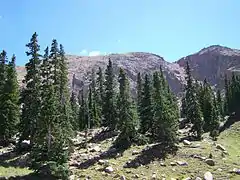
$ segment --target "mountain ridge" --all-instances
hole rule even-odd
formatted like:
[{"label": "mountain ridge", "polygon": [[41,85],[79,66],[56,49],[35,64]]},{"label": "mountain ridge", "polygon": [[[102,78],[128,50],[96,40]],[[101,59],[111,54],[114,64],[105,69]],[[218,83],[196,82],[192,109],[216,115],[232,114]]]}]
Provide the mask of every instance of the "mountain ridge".
[{"label": "mountain ridge", "polygon": [[[132,92],[135,95],[136,79],[137,73],[140,72],[143,74],[159,70],[161,65],[172,90],[177,94],[182,92],[185,81],[184,66],[188,60],[192,69],[194,78],[201,81],[207,78],[211,84],[211,85],[220,84],[218,88],[222,88],[223,84],[222,83],[224,74],[231,74],[231,72],[240,72],[240,50],[218,45],[211,45],[213,46],[206,47],[197,52],[181,58],[174,62],[168,62],[162,56],[148,52],[129,52],[120,54],[114,53],[106,55],[94,56],[89,56],[67,55],[69,72],[69,86],[73,85],[75,91],[77,91],[88,84],[90,80],[89,78],[92,70],[97,71],[99,67],[105,69],[109,58],[112,60],[116,75],[120,66],[126,71],[130,81]],[[19,83],[23,78],[26,70],[21,66],[17,66],[17,68]]]}]

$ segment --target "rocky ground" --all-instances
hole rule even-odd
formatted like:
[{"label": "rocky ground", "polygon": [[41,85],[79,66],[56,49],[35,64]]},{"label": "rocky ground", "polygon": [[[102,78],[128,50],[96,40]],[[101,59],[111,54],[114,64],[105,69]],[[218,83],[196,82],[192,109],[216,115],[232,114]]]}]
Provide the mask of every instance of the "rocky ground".
[{"label": "rocky ground", "polygon": [[[182,141],[178,146],[179,151],[169,154],[167,149],[158,144],[150,144],[142,146],[134,146],[124,151],[120,151],[112,147],[112,145],[118,133],[105,132],[104,129],[95,129],[88,132],[87,140],[84,132],[79,132],[74,139],[74,149],[69,163],[72,174],[69,179],[117,179],[121,180],[128,179],[149,179],[172,180],[176,179],[183,180],[192,180],[209,179],[225,180],[229,179],[240,180],[240,122],[237,122],[228,129],[221,133],[221,134],[216,142],[212,141],[206,133],[202,141],[189,141],[185,138],[187,130],[184,129],[179,131]],[[12,151],[14,146],[0,149],[0,177],[5,177],[1,179],[7,179],[7,177],[16,176],[20,179],[37,179],[26,174],[32,173],[27,167],[28,157],[28,153],[22,155],[18,155]]]}]

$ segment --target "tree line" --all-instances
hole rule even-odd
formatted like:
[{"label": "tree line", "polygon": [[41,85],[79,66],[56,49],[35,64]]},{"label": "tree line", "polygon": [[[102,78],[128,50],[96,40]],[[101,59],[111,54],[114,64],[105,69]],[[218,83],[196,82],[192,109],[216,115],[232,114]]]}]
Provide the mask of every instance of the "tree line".
[{"label": "tree line", "polygon": [[105,126],[110,131],[119,131],[119,134],[114,144],[117,148],[128,148],[131,144],[160,143],[166,147],[173,148],[178,142],[178,123],[180,115],[188,120],[192,124],[191,129],[192,135],[201,140],[203,132],[209,132],[212,137],[217,138],[219,123],[225,116],[239,109],[240,103],[238,100],[240,96],[240,80],[238,76],[233,75],[231,80],[225,79],[225,95],[223,96],[220,91],[215,92],[206,80],[202,83],[193,80],[189,63],[186,64],[186,84],[181,109],[178,104],[178,98],[173,94],[165,77],[161,66],[153,73],[137,74],[137,84],[136,91],[137,97],[133,98],[130,89],[130,83],[124,69],[120,68],[117,76],[113,71],[113,63],[109,58],[106,69],[98,68],[97,72],[92,69],[91,80],[87,88],[87,93],[80,89],[79,93],[71,92],[68,86],[68,74],[67,63],[63,45],[59,45],[56,39],[52,40],[51,46],[45,48],[43,56],[40,52],[40,47],[37,33],[34,33],[26,46],[28,50],[26,53],[29,59],[25,66],[27,72],[23,81],[24,86],[20,90],[17,80],[17,76],[15,63],[16,59],[14,54],[9,62],[5,50],[0,55],[0,137],[1,143],[8,144],[17,133],[18,140],[17,149],[21,149],[20,145],[22,141],[29,140],[31,147],[30,152],[31,160],[31,168],[40,173],[45,168],[49,169],[51,175],[67,179],[69,173],[67,164],[71,147],[71,139],[77,130],[78,131]]}]

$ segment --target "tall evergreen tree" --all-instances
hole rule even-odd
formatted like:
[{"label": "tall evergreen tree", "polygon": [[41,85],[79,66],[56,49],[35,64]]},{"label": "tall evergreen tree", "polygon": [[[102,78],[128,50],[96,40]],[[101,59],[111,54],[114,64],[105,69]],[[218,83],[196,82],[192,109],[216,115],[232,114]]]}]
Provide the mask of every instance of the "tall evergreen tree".
[{"label": "tall evergreen tree", "polygon": [[154,114],[153,118],[152,135],[153,139],[159,142],[161,142],[167,145],[173,147],[178,140],[177,136],[178,124],[178,120],[179,116],[178,107],[175,103],[173,95],[170,90],[164,77],[157,72],[156,71],[153,75],[153,110]]},{"label": "tall evergreen tree", "polygon": [[79,110],[77,102],[76,94],[75,94],[73,90],[71,96],[70,100],[71,108],[72,116],[72,120],[71,125],[72,123],[73,127],[74,130],[78,130],[78,118]]},{"label": "tall evergreen tree", "polygon": [[78,124],[79,130],[83,130],[88,127],[89,122],[89,118],[88,105],[87,99],[84,98],[84,96],[83,91],[81,91],[79,92],[79,96],[78,98],[80,107],[79,108],[78,120]]},{"label": "tall evergreen tree", "polygon": [[123,69],[121,67],[120,69],[118,81],[119,83],[119,94],[118,98],[119,106],[118,108],[119,112],[119,128],[121,132],[117,140],[116,141],[117,146],[126,147],[130,146],[136,136],[137,132],[136,126],[137,122],[137,116],[136,109],[132,103],[131,97],[130,94],[129,82]]},{"label": "tall evergreen tree", "polygon": [[[1,93],[0,98],[1,102],[0,103],[0,129],[1,127],[0,134],[0,139],[10,142],[8,141],[16,134],[18,129],[17,126],[19,122],[20,111],[19,102],[19,89],[17,79],[17,75],[15,67],[15,60],[16,58],[14,54],[11,60],[8,65],[4,68],[6,71],[6,77],[4,85],[3,90]],[[6,59],[6,53],[5,55],[3,51],[3,55],[2,60]]]},{"label": "tall evergreen tree", "polygon": [[22,106],[22,110],[20,126],[20,130],[21,136],[20,141],[25,139],[29,139],[30,138],[32,144],[35,133],[37,121],[39,120],[40,111],[40,107],[39,104],[41,103],[40,88],[41,83],[40,70],[40,63],[41,63],[39,51],[40,51],[40,47],[38,44],[37,36],[38,36],[36,32],[32,35],[30,42],[25,46],[30,50],[26,52],[27,56],[30,57],[29,61],[25,66],[27,73],[23,82],[24,82],[26,86],[25,87],[22,92],[21,100]]},{"label": "tall evergreen tree", "polygon": [[111,129],[109,130],[114,130],[117,124],[116,111],[116,95],[115,91],[114,86],[115,77],[113,71],[112,61],[109,58],[109,60],[106,71],[105,72],[105,79],[104,88],[105,92],[103,104],[103,112],[104,120],[103,125],[108,127]]},{"label": "tall evergreen tree", "polygon": [[137,105],[138,113],[140,116],[141,108],[142,94],[142,79],[140,71],[137,75]]},{"label": "tall evergreen tree", "polygon": [[195,87],[193,81],[189,64],[187,61],[185,72],[186,70],[186,80],[187,84],[185,88],[186,107],[186,117],[189,122],[193,123],[193,126],[191,130],[196,136],[196,138],[200,139],[202,135],[203,131],[202,127],[203,125],[202,116],[200,107],[197,96]]},{"label": "tall evergreen tree", "polygon": [[151,81],[149,77],[150,76],[146,74],[144,80],[142,96],[141,104],[140,121],[140,133],[144,134],[150,130],[151,130],[152,121],[153,117],[152,104],[152,93],[151,95],[152,90],[151,85]]},{"label": "tall evergreen tree", "polygon": [[221,94],[220,90],[217,90],[217,101],[216,99],[217,103],[218,109],[221,119],[222,120],[223,120],[224,114],[224,108]]},{"label": "tall evergreen tree", "polygon": [[99,117],[99,121],[101,125],[102,123],[103,108],[104,92],[104,79],[102,71],[102,69],[100,66],[97,73],[96,84],[96,102],[97,112]]}]

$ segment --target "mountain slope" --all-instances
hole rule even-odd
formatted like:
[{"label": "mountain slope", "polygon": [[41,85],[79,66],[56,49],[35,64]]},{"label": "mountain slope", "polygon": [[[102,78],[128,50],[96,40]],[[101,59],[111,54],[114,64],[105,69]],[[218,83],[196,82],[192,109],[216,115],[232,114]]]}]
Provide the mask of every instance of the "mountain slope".
[{"label": "mountain slope", "polygon": [[178,63],[183,68],[186,63],[186,61],[189,61],[190,67],[192,68],[193,76],[197,79],[202,81],[206,78],[211,84],[212,85],[216,85],[217,83],[221,89],[223,86],[223,82],[224,76],[225,74],[229,75],[233,72],[239,73],[240,69],[240,50],[232,49],[230,48],[217,45],[216,45],[205,48],[194,54],[182,58],[175,63]]},{"label": "mountain slope", "polygon": [[[92,69],[96,72],[99,67],[106,68],[109,58],[112,60],[114,68],[115,74],[118,75],[119,66],[125,69],[130,80],[131,89],[133,94],[135,94],[136,78],[138,72],[145,73],[150,73],[159,69],[160,64],[172,90],[177,94],[182,92],[184,83],[184,67],[187,61],[189,61],[194,78],[203,81],[206,77],[212,86],[218,84],[221,89],[223,86],[223,79],[225,74],[229,75],[233,72],[240,73],[240,50],[233,49],[217,45],[214,45],[203,49],[196,53],[182,58],[174,63],[167,62],[160,56],[155,54],[143,52],[135,52],[123,54],[112,54],[104,56],[85,56],[67,55],[69,71],[69,86],[74,88],[76,92],[83,87],[87,87],[90,82],[90,80]],[[17,67],[19,81],[21,82],[25,74],[25,69],[22,67]]]}]

